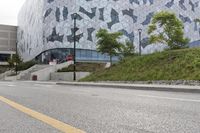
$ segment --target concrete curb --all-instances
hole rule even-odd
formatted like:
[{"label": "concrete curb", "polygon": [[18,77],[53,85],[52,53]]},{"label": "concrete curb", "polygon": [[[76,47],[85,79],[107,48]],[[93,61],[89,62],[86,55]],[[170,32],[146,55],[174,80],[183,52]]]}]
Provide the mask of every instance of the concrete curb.
[{"label": "concrete curb", "polygon": [[164,91],[177,92],[194,93],[200,93],[200,86],[194,86],[172,85],[157,85],[141,84],[126,84],[110,83],[98,83],[82,82],[58,82],[55,84],[59,85],[63,85],[78,86],[82,86],[99,87],[115,88],[122,89],[131,89],[138,90],[159,91]]},{"label": "concrete curb", "polygon": [[58,83],[56,82],[41,81],[18,81],[18,82],[31,83],[41,84],[50,85],[56,85]]}]

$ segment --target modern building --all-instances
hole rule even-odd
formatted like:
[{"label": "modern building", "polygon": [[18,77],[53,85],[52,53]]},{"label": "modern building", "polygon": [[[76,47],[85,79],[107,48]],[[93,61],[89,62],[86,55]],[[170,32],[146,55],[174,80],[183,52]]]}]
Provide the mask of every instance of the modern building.
[{"label": "modern building", "polygon": [[17,41],[16,43],[17,37],[17,28],[16,26],[0,25],[0,65],[6,65],[7,63],[7,59],[12,55],[16,53],[16,45]]},{"label": "modern building", "polygon": [[18,50],[24,60],[30,60],[36,58],[44,62],[53,59],[63,59],[68,54],[73,54],[73,46],[74,38],[73,40],[74,32],[74,14],[77,13],[77,40],[77,60],[107,60],[110,58],[106,55],[102,55],[96,52],[96,44],[97,40],[95,36],[96,33],[100,28],[107,29],[111,32],[121,31],[124,35],[121,41],[130,40],[134,45],[138,51],[138,29],[140,28],[143,30],[142,35],[143,40],[142,47],[142,53],[150,53],[154,51],[162,50],[166,45],[161,44],[153,45],[146,44],[147,36],[147,28],[150,23],[152,18],[155,13],[164,10],[174,12],[183,22],[185,26],[185,36],[191,39],[191,44],[195,45],[199,43],[200,35],[200,24],[194,21],[196,18],[200,18],[200,0],[27,0],[19,13],[18,45]]}]

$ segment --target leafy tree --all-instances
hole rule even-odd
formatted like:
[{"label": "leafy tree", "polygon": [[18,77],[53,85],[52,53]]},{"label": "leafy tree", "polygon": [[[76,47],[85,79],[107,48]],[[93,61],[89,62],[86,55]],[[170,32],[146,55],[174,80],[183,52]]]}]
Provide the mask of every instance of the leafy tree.
[{"label": "leafy tree", "polygon": [[[10,57],[8,60],[8,61],[10,68],[14,68],[13,67],[18,65],[19,64],[23,62],[19,55],[13,54],[15,55],[11,56]],[[17,68],[17,67],[16,66],[16,68]],[[16,71],[17,71],[17,70],[16,69]]]},{"label": "leafy tree", "polygon": [[19,64],[23,62],[21,58],[18,54],[14,54],[12,58],[13,58],[14,63]]},{"label": "leafy tree", "polygon": [[9,68],[13,68],[14,67],[14,63],[12,57],[9,57],[8,61],[7,61],[9,65]]},{"label": "leafy tree", "polygon": [[200,23],[200,19],[196,19],[193,21]]},{"label": "leafy tree", "polygon": [[133,43],[129,41],[128,42],[127,40],[125,44],[121,46],[121,52],[124,57],[130,56],[135,54],[135,47]]},{"label": "leafy tree", "polygon": [[122,33],[120,32],[109,33],[106,29],[101,29],[97,32],[96,36],[98,40],[97,43],[97,51],[103,54],[108,54],[110,57],[110,62],[112,66],[112,57],[118,55],[119,51],[120,51],[121,47],[123,44],[121,44],[118,40],[122,35]]},{"label": "leafy tree", "polygon": [[150,43],[154,43],[158,42],[166,44],[171,48],[169,49],[178,49],[186,47],[189,42],[189,40],[188,38],[184,38],[184,27],[182,22],[178,19],[174,13],[171,13],[166,11],[162,11],[154,15],[151,25],[149,26],[148,33],[150,36]]}]

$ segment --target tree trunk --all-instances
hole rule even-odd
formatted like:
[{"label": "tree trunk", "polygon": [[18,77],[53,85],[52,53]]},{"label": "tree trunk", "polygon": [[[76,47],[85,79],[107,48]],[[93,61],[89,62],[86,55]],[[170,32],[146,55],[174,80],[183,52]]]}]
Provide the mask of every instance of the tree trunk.
[{"label": "tree trunk", "polygon": [[110,61],[112,67],[112,55],[110,55]]}]

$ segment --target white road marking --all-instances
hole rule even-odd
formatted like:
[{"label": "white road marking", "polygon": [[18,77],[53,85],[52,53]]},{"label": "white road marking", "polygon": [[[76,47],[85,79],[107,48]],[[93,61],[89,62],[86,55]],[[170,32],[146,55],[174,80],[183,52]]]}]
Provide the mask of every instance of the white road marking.
[{"label": "white road marking", "polygon": [[165,97],[158,96],[148,95],[137,95],[140,97],[145,97],[158,99],[162,99],[173,100],[187,102],[195,102],[200,103],[200,100],[194,99],[189,99],[179,98]]},{"label": "white road marking", "polygon": [[44,87],[51,88],[54,86],[52,85],[40,84],[34,84],[34,86],[40,87]]},{"label": "white road marking", "polygon": [[17,85],[11,85],[13,84],[9,85],[7,86],[9,87],[15,87]]}]

